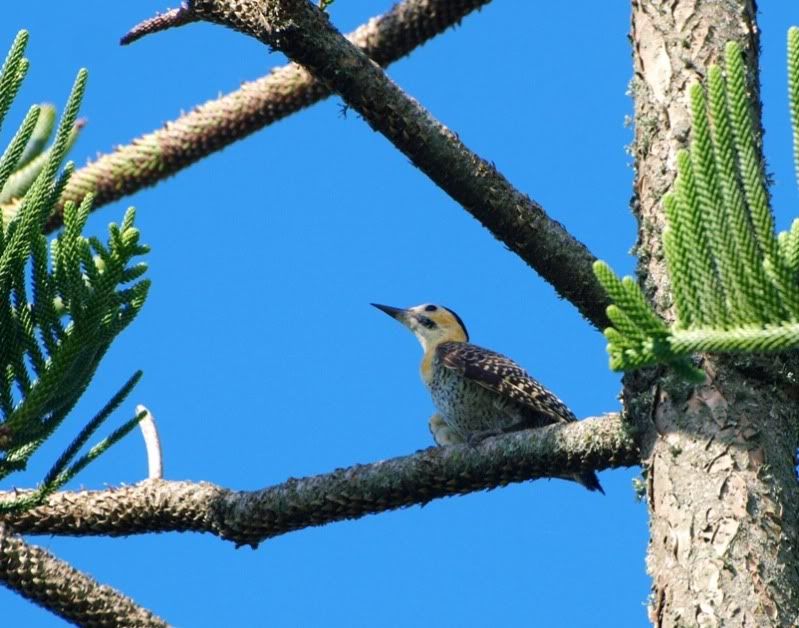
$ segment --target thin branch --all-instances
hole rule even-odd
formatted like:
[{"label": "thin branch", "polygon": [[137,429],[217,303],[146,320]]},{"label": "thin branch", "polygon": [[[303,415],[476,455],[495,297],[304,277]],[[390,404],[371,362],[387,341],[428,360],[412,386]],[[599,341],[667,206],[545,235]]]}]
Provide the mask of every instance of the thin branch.
[{"label": "thin branch", "polygon": [[629,434],[618,414],[490,438],[476,447],[465,445],[429,448],[408,456],[338,470],[322,475],[293,480],[257,491],[235,491],[205,483],[150,481],[118,489],[56,493],[42,506],[3,517],[3,521],[22,533],[35,534],[116,536],[167,531],[190,531],[211,533],[236,543],[257,546],[259,542],[291,531],[425,503],[437,498],[485,490],[533,479],[637,465],[640,457],[633,436]]},{"label": "thin branch", "polygon": [[146,413],[139,423],[146,449],[148,464],[148,479],[163,479],[163,460],[161,444],[156,424],[153,416],[149,410],[143,405],[137,405],[136,410],[136,415]]},{"label": "thin branch", "polygon": [[519,191],[491,164],[467,148],[458,137],[391,81],[382,69],[331,25],[328,15],[306,0],[191,0],[185,10],[193,14],[193,19],[221,24],[250,36],[284,53],[334,90],[374,128],[386,137],[437,185],[459,203],[510,249],[515,252],[600,330],[610,325],[605,311],[610,301],[593,275],[592,266],[596,259],[583,243],[574,238],[562,225],[548,216],[541,206]]},{"label": "thin branch", "polygon": [[21,538],[0,525],[0,582],[10,589],[67,621],[86,626],[167,626],[167,623],[123,594],[108,586],[100,584],[90,577],[38,547],[28,544]]},{"label": "thin branch", "polygon": [[[166,179],[184,168],[269,125],[328,97],[331,91],[304,69],[293,63],[274,70],[267,76],[243,85],[239,90],[204,104],[155,131],[142,136],[74,172],[60,200],[58,212],[49,219],[47,232],[60,227],[64,203],[72,199],[77,205],[88,192],[95,191],[94,209]],[[377,62],[387,66],[447,29],[459,23],[463,17],[487,4],[491,0],[404,0],[383,16],[373,18],[348,35],[351,41]],[[186,15],[185,10],[177,20],[178,9],[158,16],[147,22],[147,33],[167,22],[177,26]]]}]

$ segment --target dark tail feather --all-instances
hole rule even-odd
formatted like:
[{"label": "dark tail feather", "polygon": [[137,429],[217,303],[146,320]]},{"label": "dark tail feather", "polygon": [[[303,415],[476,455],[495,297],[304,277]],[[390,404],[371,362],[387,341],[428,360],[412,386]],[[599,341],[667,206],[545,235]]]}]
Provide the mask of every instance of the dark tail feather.
[{"label": "dark tail feather", "polygon": [[597,491],[604,495],[606,494],[600,483],[596,475],[592,470],[573,476],[573,479],[590,491]]}]

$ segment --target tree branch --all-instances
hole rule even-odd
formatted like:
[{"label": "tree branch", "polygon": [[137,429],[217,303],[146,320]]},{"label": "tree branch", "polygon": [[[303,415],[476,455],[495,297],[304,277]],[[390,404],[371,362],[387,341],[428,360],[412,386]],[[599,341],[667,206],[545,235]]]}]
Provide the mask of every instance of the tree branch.
[{"label": "tree branch", "polygon": [[[304,69],[293,63],[271,71],[269,75],[244,85],[238,90],[202,105],[155,131],[142,136],[87,165],[73,174],[60,199],[58,212],[51,217],[46,228],[48,232],[60,227],[64,203],[72,199],[77,205],[88,192],[95,192],[94,209],[166,179],[186,167],[275,122],[328,97],[331,91]],[[373,18],[348,35],[349,39],[375,61],[387,66],[460,21],[463,17],[487,4],[491,0],[404,0],[383,16]],[[159,30],[162,23],[174,26],[190,21],[191,16],[178,8],[147,20],[146,31]]]},{"label": "tree branch", "polygon": [[640,461],[637,447],[618,414],[490,438],[475,448],[467,445],[429,448],[408,456],[337,470],[331,473],[299,479],[290,479],[282,484],[251,492],[234,491],[205,483],[147,481],[128,487],[99,491],[62,492],[51,496],[44,505],[23,512],[6,515],[2,520],[17,531],[30,534],[85,535],[121,535],[173,531],[208,532],[242,545],[251,545],[291,531],[425,503],[437,498],[479,491],[533,479],[574,474],[581,471],[634,466]]},{"label": "tree branch", "polygon": [[306,0],[191,0],[184,10],[190,12],[192,21],[202,20],[221,24],[248,35],[284,53],[334,90],[376,130],[382,133],[421,170],[534,269],[600,330],[609,325],[605,310],[610,301],[593,275],[592,267],[595,257],[559,223],[547,216],[542,207],[514,188],[494,166],[468,149],[457,136],[390,80],[379,66],[345,38],[330,24],[328,16]]},{"label": "tree branch", "polygon": [[4,525],[0,525],[0,581],[10,589],[67,621],[81,625],[100,626],[167,626],[167,623],[116,590],[108,586],[103,585],[42,549],[28,544],[20,537],[8,531]]},{"label": "tree branch", "polygon": [[179,8],[175,9],[171,9],[164,13],[158,13],[153,17],[141,22],[122,37],[120,41],[120,45],[127,45],[147,35],[190,23],[199,19],[189,8],[187,3],[183,2]]}]

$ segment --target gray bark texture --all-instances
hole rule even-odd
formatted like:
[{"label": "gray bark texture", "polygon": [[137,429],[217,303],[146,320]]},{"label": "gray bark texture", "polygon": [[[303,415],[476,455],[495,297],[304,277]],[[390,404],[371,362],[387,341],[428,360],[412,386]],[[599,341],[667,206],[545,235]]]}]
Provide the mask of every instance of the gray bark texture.
[{"label": "gray bark texture", "polygon": [[[655,626],[795,626],[799,612],[796,536],[798,492],[795,465],[797,412],[793,387],[784,378],[785,358],[723,358],[706,356],[702,365],[708,375],[705,385],[690,388],[661,370],[626,377],[624,397],[628,413],[638,424],[650,519],[650,540],[646,565],[653,581],[649,612]],[[689,142],[688,87],[700,79],[710,63],[719,62],[726,41],[737,40],[746,53],[753,93],[757,94],[758,33],[755,19],[756,7],[754,1],[639,0],[633,2],[631,39],[634,59],[635,135],[636,170],[634,208],[639,224],[637,251],[641,283],[661,314],[670,318],[671,300],[661,245],[664,216],[661,200],[675,179],[675,153]]]},{"label": "gray bark texture", "polygon": [[132,486],[100,491],[59,492],[49,497],[43,506],[3,516],[2,521],[16,531],[27,534],[90,535],[116,536],[171,531],[211,533],[240,545],[256,546],[267,539],[295,530],[392,510],[447,496],[464,494],[537,478],[573,474],[586,470],[636,465],[639,455],[634,441],[617,414],[490,438],[476,447],[465,445],[428,448],[412,455],[364,465],[356,465],[317,476],[294,479],[256,491],[235,491],[206,483],[149,480]]}]

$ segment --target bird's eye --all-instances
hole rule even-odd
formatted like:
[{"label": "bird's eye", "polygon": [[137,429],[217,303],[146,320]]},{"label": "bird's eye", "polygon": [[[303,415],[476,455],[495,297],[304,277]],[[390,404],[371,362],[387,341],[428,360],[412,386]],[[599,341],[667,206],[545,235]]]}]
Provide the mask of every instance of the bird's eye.
[{"label": "bird's eye", "polygon": [[432,305],[428,305],[425,307],[425,311],[429,312],[433,312],[437,310],[438,309],[436,305],[434,305],[430,304]]},{"label": "bird's eye", "polygon": [[426,328],[431,329],[436,327],[436,323],[432,320],[429,318],[425,316],[419,316],[418,319],[420,324],[421,324],[426,327]]}]

